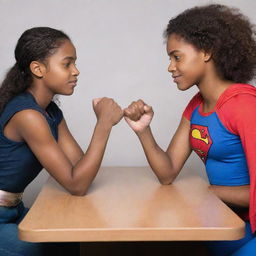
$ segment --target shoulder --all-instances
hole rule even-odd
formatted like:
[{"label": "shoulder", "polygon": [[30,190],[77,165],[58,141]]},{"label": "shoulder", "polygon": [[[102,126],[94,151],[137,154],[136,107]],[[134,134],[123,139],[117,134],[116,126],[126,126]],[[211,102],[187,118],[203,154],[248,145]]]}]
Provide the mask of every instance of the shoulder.
[{"label": "shoulder", "polygon": [[39,106],[36,102],[31,94],[27,93],[23,93],[21,94],[20,94],[11,99],[6,105],[2,113],[1,112],[1,117],[7,115],[20,111],[24,109],[34,109],[40,111],[40,107]]},{"label": "shoulder", "polygon": [[29,138],[33,138],[34,140],[38,140],[39,138],[44,139],[48,138],[46,137],[51,137],[51,131],[47,121],[43,115],[39,112],[33,109],[26,109],[19,112],[14,115],[11,121],[13,126],[20,137],[26,141],[28,141]]},{"label": "shoulder", "polygon": [[38,111],[38,112],[42,112],[42,110],[36,103],[33,97],[33,96],[28,93],[22,93],[13,98],[12,100],[8,102],[0,116],[0,123],[2,127],[17,113],[24,110],[28,109],[32,109]]},{"label": "shoulder", "polygon": [[37,108],[38,106],[38,105],[35,101],[33,97],[30,93],[24,92],[26,93],[22,93],[13,98],[6,106],[5,110],[9,110],[14,108],[14,109],[31,108]]},{"label": "shoulder", "polygon": [[26,109],[16,113],[13,117],[11,121],[16,124],[16,126],[21,128],[28,127],[35,127],[39,128],[40,126],[44,124],[48,126],[48,124],[44,116],[39,112],[33,109]]},{"label": "shoulder", "polygon": [[237,94],[224,103],[217,111],[219,113],[224,114],[229,117],[234,119],[235,121],[238,117],[240,119],[239,120],[248,118],[251,114],[252,115],[256,117],[255,111],[256,113],[256,95],[246,94]]},{"label": "shoulder", "polygon": [[238,112],[244,113],[245,111],[252,110],[256,110],[254,109],[256,102],[256,89],[254,86],[247,84],[237,84],[233,85],[224,92],[219,101],[217,105],[217,110],[225,111],[229,111],[235,113],[240,113]]},{"label": "shoulder", "polygon": [[237,100],[241,100],[243,101],[247,99],[253,99],[256,95],[256,89],[254,86],[247,84],[233,84],[223,93],[219,99],[216,107],[217,109],[221,108],[224,104],[226,105],[229,101],[229,104]]},{"label": "shoulder", "polygon": [[256,127],[256,91],[254,87],[247,87],[247,90],[240,90],[232,94],[227,96],[225,101],[221,102],[223,103],[218,106],[217,112],[224,125],[233,133],[238,134],[239,132],[238,130],[242,128],[245,129],[250,127],[254,130]]},{"label": "shoulder", "polygon": [[203,100],[201,94],[199,93],[197,93],[190,101],[185,109],[183,113],[183,115],[186,119],[190,120],[192,112],[193,112],[195,108],[201,104]]}]

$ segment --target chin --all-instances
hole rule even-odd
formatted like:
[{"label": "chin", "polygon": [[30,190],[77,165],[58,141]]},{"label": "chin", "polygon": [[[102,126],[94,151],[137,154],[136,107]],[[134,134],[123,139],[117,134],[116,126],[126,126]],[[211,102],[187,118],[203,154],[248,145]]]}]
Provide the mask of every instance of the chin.
[{"label": "chin", "polygon": [[185,91],[191,88],[192,87],[194,86],[192,85],[186,85],[182,84],[184,85],[180,84],[177,84],[177,88],[181,91]]},{"label": "chin", "polygon": [[68,96],[73,94],[74,92],[74,90],[70,91],[62,92],[61,95],[63,95]]},{"label": "chin", "polygon": [[187,87],[184,87],[179,85],[177,85],[178,90],[183,91],[185,91],[190,88]]},{"label": "chin", "polygon": [[178,90],[183,91],[185,91],[189,88],[180,88],[178,85]]}]

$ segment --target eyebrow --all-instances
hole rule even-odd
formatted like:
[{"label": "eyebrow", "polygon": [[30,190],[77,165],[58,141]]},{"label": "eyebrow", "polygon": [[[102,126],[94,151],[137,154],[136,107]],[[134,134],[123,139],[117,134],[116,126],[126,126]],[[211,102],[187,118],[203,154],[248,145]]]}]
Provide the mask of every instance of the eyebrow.
[{"label": "eyebrow", "polygon": [[173,50],[169,52],[168,51],[168,56],[170,56],[174,54],[175,52],[179,52],[179,50]]},{"label": "eyebrow", "polygon": [[76,60],[78,58],[74,57],[68,56],[64,58],[62,59],[64,60]]}]

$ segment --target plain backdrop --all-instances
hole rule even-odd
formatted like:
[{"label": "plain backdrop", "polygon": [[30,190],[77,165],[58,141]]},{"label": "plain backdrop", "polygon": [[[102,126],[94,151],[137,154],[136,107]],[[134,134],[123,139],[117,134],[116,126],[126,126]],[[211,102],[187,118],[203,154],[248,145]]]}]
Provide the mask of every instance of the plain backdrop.
[{"label": "plain backdrop", "polygon": [[[79,81],[74,94],[68,97],[60,96],[60,105],[72,133],[81,146],[85,151],[89,143],[96,121],[92,106],[92,99],[105,96],[113,98],[124,108],[133,101],[140,98],[153,107],[155,114],[151,126],[156,139],[162,148],[166,149],[172,136],[176,129],[184,109],[189,100],[197,91],[196,87],[184,92],[178,91],[167,70],[168,60],[163,32],[170,19],[185,9],[197,5],[212,3],[220,3],[239,8],[245,14],[255,23],[256,0],[211,1],[199,0],[195,1],[191,0],[100,0],[0,0],[0,30],[1,34],[0,47],[0,76],[1,82],[7,70],[14,64],[14,48],[19,37],[26,29],[37,26],[47,26],[63,30],[70,36],[77,50],[78,59],[77,64],[80,71]],[[143,166],[148,165],[140,144],[136,136],[123,119],[118,125],[113,128],[102,164],[106,166]],[[25,191],[24,200],[27,206],[31,205],[49,175],[44,169]],[[193,153],[186,165],[205,177],[204,167],[198,157]]]}]

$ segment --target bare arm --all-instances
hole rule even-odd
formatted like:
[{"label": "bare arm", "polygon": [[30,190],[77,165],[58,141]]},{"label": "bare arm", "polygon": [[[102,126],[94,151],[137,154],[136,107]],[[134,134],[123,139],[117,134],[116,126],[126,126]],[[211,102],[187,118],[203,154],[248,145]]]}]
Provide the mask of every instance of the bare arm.
[{"label": "bare arm", "polygon": [[[62,185],[71,193],[77,195],[84,195],[92,181],[96,175],[101,163],[112,126],[119,122],[123,115],[121,108],[111,99],[102,98],[94,107],[97,118],[97,122],[92,137],[91,142],[85,154],[82,154],[80,148],[72,137],[71,138],[64,121],[62,121],[59,128],[61,137],[67,135],[69,138],[62,139],[59,145],[52,135],[48,124],[44,117],[39,112],[32,110],[25,110],[17,113],[11,120],[13,128],[14,126],[18,134],[29,146],[32,151],[45,169]],[[71,145],[71,149],[67,147]],[[65,154],[71,154],[68,156]]]},{"label": "bare arm", "polygon": [[82,158],[84,153],[70,132],[68,127],[64,118],[63,118],[58,127],[58,144],[64,153],[70,161],[71,162],[74,167],[81,158]]},{"label": "bare arm", "polygon": [[153,116],[153,112],[151,107],[147,106],[143,101],[139,100],[139,101],[133,103],[124,111],[126,121],[135,132],[139,138],[141,143],[150,166],[162,184],[168,184],[172,183],[182,168],[185,162],[191,153],[191,150],[189,142],[189,136],[190,124],[188,120],[183,117],[174,135],[166,152],[159,147],[156,142],[150,129],[149,125]]},{"label": "bare arm", "polygon": [[208,187],[210,188],[209,189],[215,194],[224,202],[228,205],[232,207],[249,207],[249,191],[250,187],[249,185],[241,186],[220,186],[212,185]]}]

